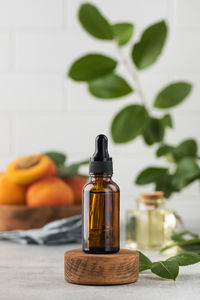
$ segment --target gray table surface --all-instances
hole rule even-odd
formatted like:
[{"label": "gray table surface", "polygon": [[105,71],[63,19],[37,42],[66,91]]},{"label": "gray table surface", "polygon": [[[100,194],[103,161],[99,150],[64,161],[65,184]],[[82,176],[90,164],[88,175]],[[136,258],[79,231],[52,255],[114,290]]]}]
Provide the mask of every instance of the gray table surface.
[{"label": "gray table surface", "polygon": [[[47,299],[49,300],[80,299],[84,300],[105,299],[149,299],[160,300],[165,299],[169,300],[176,299],[200,299],[200,264],[181,268],[179,277],[176,282],[159,279],[154,275],[147,271],[140,275],[138,282],[131,284],[115,286],[91,286],[75,285],[65,282],[64,278],[63,257],[65,251],[69,249],[77,248],[81,245],[50,246],[20,245],[8,242],[0,242],[0,300],[22,300],[26,299],[31,300]],[[153,260],[159,258],[155,252],[150,254]]]}]

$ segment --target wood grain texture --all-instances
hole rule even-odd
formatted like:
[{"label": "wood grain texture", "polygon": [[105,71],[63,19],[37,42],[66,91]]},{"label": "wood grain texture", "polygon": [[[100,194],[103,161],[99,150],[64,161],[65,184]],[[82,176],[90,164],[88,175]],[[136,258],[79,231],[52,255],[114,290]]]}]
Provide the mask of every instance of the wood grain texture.
[{"label": "wood grain texture", "polygon": [[46,224],[52,221],[81,214],[82,209],[81,205],[65,206],[54,206],[40,207],[16,206],[12,206],[0,205],[0,231],[6,231],[22,229],[23,230],[36,228],[40,228]]},{"label": "wood grain texture", "polygon": [[131,283],[137,281],[139,272],[139,256],[137,251],[130,250],[126,249],[121,249],[118,253],[112,254],[87,254],[82,251],[82,249],[76,249],[65,252],[64,257],[64,268],[65,278],[68,282],[77,284],[96,285],[110,285]]}]

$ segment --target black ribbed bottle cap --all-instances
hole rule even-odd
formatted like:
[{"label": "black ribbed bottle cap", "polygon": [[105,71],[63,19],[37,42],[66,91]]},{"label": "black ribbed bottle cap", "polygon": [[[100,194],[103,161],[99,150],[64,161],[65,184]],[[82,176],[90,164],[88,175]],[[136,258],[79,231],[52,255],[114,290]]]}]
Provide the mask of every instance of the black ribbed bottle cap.
[{"label": "black ribbed bottle cap", "polygon": [[97,136],[95,140],[95,151],[92,157],[90,158],[89,171],[90,174],[103,174],[112,175],[113,173],[113,166],[112,159],[109,155],[108,150],[108,139],[105,135],[101,134]]}]

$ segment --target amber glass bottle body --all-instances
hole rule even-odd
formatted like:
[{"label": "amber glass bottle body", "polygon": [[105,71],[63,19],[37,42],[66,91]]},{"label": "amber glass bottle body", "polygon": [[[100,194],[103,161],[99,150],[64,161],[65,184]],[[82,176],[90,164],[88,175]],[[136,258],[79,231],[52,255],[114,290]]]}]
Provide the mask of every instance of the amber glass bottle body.
[{"label": "amber glass bottle body", "polygon": [[83,239],[82,243],[83,251],[90,253],[100,253],[105,254],[118,252],[120,247],[120,242],[119,223],[120,218],[119,214],[120,208],[120,193],[119,188],[116,183],[113,182],[110,175],[100,175],[96,174],[91,176],[90,181],[86,184],[83,190],[83,230],[82,237]]}]

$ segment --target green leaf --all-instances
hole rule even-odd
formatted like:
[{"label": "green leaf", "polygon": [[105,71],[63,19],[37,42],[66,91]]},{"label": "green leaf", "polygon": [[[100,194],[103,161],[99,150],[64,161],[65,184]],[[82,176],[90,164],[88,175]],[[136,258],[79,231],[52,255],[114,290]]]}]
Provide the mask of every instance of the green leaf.
[{"label": "green leaf", "polygon": [[145,127],[147,120],[147,112],[144,106],[140,105],[129,105],[121,110],[114,118],[112,122],[111,129],[112,137],[114,142],[117,143],[124,143],[128,142],[132,140],[142,133]]},{"label": "green leaf", "polygon": [[173,128],[173,124],[172,119],[170,114],[167,114],[163,116],[161,120],[162,122],[164,127],[166,127]]},{"label": "green leaf", "polygon": [[77,81],[89,81],[108,74],[113,72],[116,67],[117,63],[115,60],[109,57],[99,54],[89,54],[80,58],[73,63],[69,71],[68,76]]},{"label": "green leaf", "polygon": [[143,133],[144,141],[145,139],[146,144],[151,145],[152,145],[155,143],[160,142],[163,140],[164,134],[164,127],[162,121],[156,118],[154,118],[150,117],[148,121],[147,125]]},{"label": "green leaf", "polygon": [[175,174],[174,179],[174,181],[173,181],[177,191],[179,192],[184,188],[187,186],[187,181],[182,177],[176,176]]},{"label": "green leaf", "polygon": [[67,176],[74,176],[78,174],[78,169],[76,165],[71,165],[69,166],[60,166],[58,169],[58,173],[59,177],[63,178]]},{"label": "green leaf", "polygon": [[166,155],[170,153],[171,153],[174,148],[171,146],[167,145],[163,145],[161,146],[157,149],[156,154],[157,157],[161,157]]},{"label": "green leaf", "polygon": [[106,19],[94,5],[87,3],[83,4],[82,4],[79,10],[79,20],[85,30],[94,37],[100,39],[108,40],[112,40],[114,36],[112,28],[108,21]]},{"label": "green leaf", "polygon": [[127,95],[133,91],[129,84],[121,77],[115,74],[110,74],[105,76],[89,82],[89,91],[95,96],[102,99],[109,99],[118,98]]},{"label": "green leaf", "polygon": [[166,40],[167,32],[167,27],[165,21],[160,22],[152,25],[146,29],[143,33],[141,38],[139,42],[134,45],[132,53],[132,57],[134,62],[138,69],[144,69],[148,67],[154,63],[157,59],[161,53]]},{"label": "green leaf", "polygon": [[138,251],[139,255],[139,272],[141,272],[148,269],[152,269],[151,268],[153,264],[149,258],[142,253],[143,252]]},{"label": "green leaf", "polygon": [[189,139],[182,142],[174,149],[173,154],[176,160],[180,160],[182,158],[186,156],[191,157],[196,157],[197,155],[198,148],[197,146],[197,142],[193,139]]},{"label": "green leaf", "polygon": [[173,193],[177,191],[177,189],[174,183],[174,176],[169,174],[167,174],[159,178],[158,179],[155,186],[155,190],[163,191],[164,195],[164,197],[169,198],[172,194]]},{"label": "green leaf", "polygon": [[174,175],[174,182],[176,186],[179,191],[192,182],[198,178],[200,178],[200,169],[194,158],[189,157],[185,157],[178,161],[176,171]]},{"label": "green leaf", "polygon": [[177,242],[185,240],[184,237],[187,233],[188,235],[188,232],[184,231],[185,232],[176,233],[172,234],[171,238],[172,240]]},{"label": "green leaf", "polygon": [[181,103],[189,94],[191,92],[192,86],[190,83],[184,82],[177,82],[169,85],[159,92],[155,99],[154,106],[154,107],[162,109],[170,108],[175,106]]},{"label": "green leaf", "polygon": [[183,231],[185,232],[174,233],[171,237],[172,240],[174,241],[181,242],[179,241],[183,241],[187,240],[185,238],[185,236],[191,236],[193,238],[197,238],[199,237],[198,234],[187,231]]},{"label": "green leaf", "polygon": [[128,43],[132,36],[134,31],[134,25],[130,23],[117,23],[112,26],[114,34],[114,36],[120,46],[122,46]]},{"label": "green leaf", "polygon": [[183,157],[178,163],[175,175],[176,177],[181,178],[185,180],[188,180],[198,175],[200,175],[200,169],[194,158],[188,157]]},{"label": "green leaf", "polygon": [[150,183],[157,182],[159,180],[168,173],[168,169],[166,168],[153,167],[149,167],[145,169],[137,176],[136,180],[136,184],[141,185],[149,184]]},{"label": "green leaf", "polygon": [[194,238],[196,239],[192,239],[180,241],[173,243],[165,247],[160,250],[161,253],[165,251],[174,247],[178,247],[177,246],[181,248],[186,251],[190,252],[194,252],[200,254],[200,239],[198,238]]},{"label": "green leaf", "polygon": [[181,253],[175,256],[169,258],[167,261],[170,261],[178,263],[179,266],[185,266],[195,264],[199,262],[200,262],[200,255],[199,255],[195,253],[185,252],[186,253]]},{"label": "green leaf", "polygon": [[[171,257],[164,261],[153,262],[147,257],[142,253],[138,250],[139,256],[139,272],[146,270],[151,269],[152,273],[153,273],[163,278],[176,280],[177,277],[179,272],[179,266],[185,266],[194,264],[200,262],[200,255],[195,253],[187,252],[182,253],[175,256]],[[175,245],[180,244],[182,243],[175,243],[172,245],[170,245],[161,250],[161,252],[174,246]]]},{"label": "green leaf", "polygon": [[200,239],[195,239],[191,240],[180,242],[178,246],[182,248],[185,251],[193,252],[199,254],[200,256]]},{"label": "green leaf", "polygon": [[64,164],[66,160],[66,155],[60,152],[45,152],[44,154],[48,156],[55,164],[58,167],[64,165]]},{"label": "green leaf", "polygon": [[77,163],[74,163],[68,166],[62,166],[58,168],[58,174],[60,177],[73,176],[77,176],[75,175],[79,174],[79,170],[80,166],[89,164],[89,160],[85,160]]},{"label": "green leaf", "polygon": [[178,277],[179,270],[179,266],[177,262],[175,261],[171,261],[167,260],[169,261],[161,261],[153,263],[153,265],[151,269],[152,272],[157,275],[163,278],[167,279],[171,279],[176,280],[177,275]]}]

